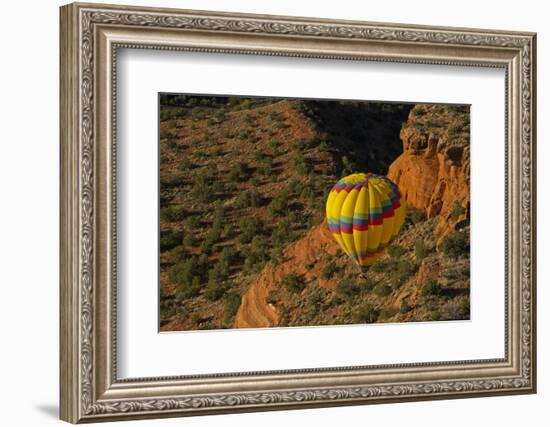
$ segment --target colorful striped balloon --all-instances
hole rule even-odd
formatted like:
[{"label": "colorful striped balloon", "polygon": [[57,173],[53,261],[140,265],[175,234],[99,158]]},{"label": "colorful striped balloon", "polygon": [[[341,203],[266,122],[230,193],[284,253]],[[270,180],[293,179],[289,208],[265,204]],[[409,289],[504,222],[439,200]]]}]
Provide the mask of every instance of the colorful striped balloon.
[{"label": "colorful striped balloon", "polygon": [[401,200],[401,195],[397,186],[385,176],[368,173],[356,173],[340,179],[332,189],[328,197],[326,205],[326,211],[329,227],[335,239],[346,253],[360,266],[369,266],[379,259],[391,241],[398,233],[404,221],[405,215],[405,207]]}]

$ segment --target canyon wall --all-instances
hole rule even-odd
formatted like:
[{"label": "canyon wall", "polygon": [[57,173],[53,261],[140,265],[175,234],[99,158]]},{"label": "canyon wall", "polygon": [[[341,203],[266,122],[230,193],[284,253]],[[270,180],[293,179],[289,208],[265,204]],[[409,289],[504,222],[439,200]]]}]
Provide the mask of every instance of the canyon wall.
[{"label": "canyon wall", "polygon": [[464,224],[469,214],[470,204],[470,154],[469,131],[469,108],[439,105],[420,105],[415,106],[409,114],[409,118],[402,128],[400,135],[403,145],[403,153],[391,164],[387,176],[398,185],[408,206],[423,211],[428,218],[439,217],[435,232],[440,241],[450,232]]}]

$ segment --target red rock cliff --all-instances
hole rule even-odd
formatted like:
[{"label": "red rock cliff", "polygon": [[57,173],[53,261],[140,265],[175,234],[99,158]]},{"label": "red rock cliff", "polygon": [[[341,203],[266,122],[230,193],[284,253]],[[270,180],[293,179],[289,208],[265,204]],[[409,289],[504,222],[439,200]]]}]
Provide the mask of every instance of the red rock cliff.
[{"label": "red rock cliff", "polygon": [[468,214],[470,199],[469,183],[470,179],[469,112],[468,107],[418,104],[412,109],[401,131],[400,136],[403,143],[403,152],[390,166],[388,175],[399,187],[408,206],[421,210],[430,218],[439,216],[436,233],[440,240],[464,220]]}]

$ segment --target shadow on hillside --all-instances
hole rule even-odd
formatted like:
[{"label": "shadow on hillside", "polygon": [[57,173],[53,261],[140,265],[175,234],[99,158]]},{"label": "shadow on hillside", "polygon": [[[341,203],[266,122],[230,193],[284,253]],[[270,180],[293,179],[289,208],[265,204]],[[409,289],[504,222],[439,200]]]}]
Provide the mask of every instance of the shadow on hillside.
[{"label": "shadow on hillside", "polygon": [[327,143],[332,150],[339,154],[340,164],[339,169],[359,170],[382,174],[386,174],[389,166],[403,151],[400,136],[400,130],[414,104],[371,103],[367,102],[344,101],[340,102],[315,100],[317,101],[303,101],[303,110],[314,122],[319,132],[324,135]]}]

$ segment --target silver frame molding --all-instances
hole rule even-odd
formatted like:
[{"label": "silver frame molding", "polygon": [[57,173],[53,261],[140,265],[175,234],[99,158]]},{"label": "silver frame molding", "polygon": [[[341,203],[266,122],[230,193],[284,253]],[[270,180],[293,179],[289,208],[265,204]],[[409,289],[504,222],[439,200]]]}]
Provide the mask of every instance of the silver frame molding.
[{"label": "silver frame molding", "polygon": [[[60,418],[71,423],[267,410],[529,393],[536,392],[536,295],[535,70],[536,35],[532,33],[314,19],[76,3],[61,7],[60,64],[61,212],[60,227]],[[116,379],[116,60],[118,48],[152,49],[290,56],[363,61],[383,61],[505,68],[506,75],[506,176],[506,217],[505,350],[504,359],[241,373],[162,378]]]}]

